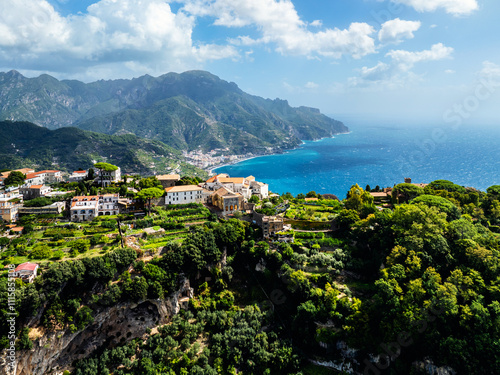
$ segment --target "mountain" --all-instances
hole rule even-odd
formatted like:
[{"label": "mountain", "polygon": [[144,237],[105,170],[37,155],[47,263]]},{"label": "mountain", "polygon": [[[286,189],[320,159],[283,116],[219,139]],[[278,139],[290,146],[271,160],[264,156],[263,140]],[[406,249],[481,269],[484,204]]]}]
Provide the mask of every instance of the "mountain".
[{"label": "mountain", "polygon": [[271,148],[275,150],[293,148],[305,140],[312,140],[348,131],[345,125],[322,114],[317,109],[305,107],[292,108],[286,100],[272,100],[250,95],[244,92],[234,83],[227,82],[205,71],[189,71],[181,74],[169,73],[156,78],[147,75],[130,80],[99,81],[87,84],[77,81],[60,81],[48,75],[42,75],[36,78],[27,78],[14,71],[0,74],[0,119],[30,121],[50,129],[71,126],[107,134],[133,134],[145,138],[159,140],[179,150],[227,148],[236,153],[251,152],[262,153]]},{"label": "mountain", "polygon": [[87,131],[72,127],[65,127],[60,129],[52,130],[27,122],[0,121],[0,169],[30,167],[41,169],[59,169],[69,171],[92,167],[92,161],[105,161],[120,166],[123,172],[149,174],[162,173],[176,169],[181,169],[183,174],[192,174],[205,175],[206,173],[186,163],[180,152],[158,141],[143,139],[133,135],[108,135]]}]

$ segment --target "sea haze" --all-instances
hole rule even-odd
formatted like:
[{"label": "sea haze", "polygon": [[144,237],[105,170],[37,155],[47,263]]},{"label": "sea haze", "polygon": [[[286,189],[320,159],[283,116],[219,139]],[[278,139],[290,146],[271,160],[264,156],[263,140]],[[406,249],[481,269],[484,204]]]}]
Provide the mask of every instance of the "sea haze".
[{"label": "sea haze", "polygon": [[216,169],[215,173],[227,173],[232,176],[243,176],[254,175],[258,180],[268,183],[271,191],[279,193],[290,192],[295,195],[299,193],[306,193],[312,190],[322,194],[331,193],[342,199],[353,184],[357,183],[364,188],[368,183],[373,189],[377,184],[381,187],[392,186],[403,181],[405,177],[411,177],[413,182],[427,183],[437,179],[447,179],[464,186],[471,186],[483,190],[492,185],[500,184],[500,128],[490,126],[462,126],[456,129],[449,126],[416,126],[406,127],[395,125],[350,125],[351,133],[315,141],[307,141],[299,148],[283,154],[260,157]]}]

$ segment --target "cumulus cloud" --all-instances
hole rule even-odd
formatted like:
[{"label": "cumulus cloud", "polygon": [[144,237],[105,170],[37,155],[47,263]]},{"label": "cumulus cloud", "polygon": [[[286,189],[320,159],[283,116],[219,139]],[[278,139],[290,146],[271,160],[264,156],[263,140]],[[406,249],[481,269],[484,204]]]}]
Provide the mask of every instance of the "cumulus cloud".
[{"label": "cumulus cloud", "polygon": [[433,12],[439,9],[444,9],[448,13],[457,16],[462,16],[467,15],[478,9],[478,5],[477,0],[390,0],[396,3],[404,4],[412,7],[416,10],[420,12]]},{"label": "cumulus cloud", "polygon": [[417,52],[413,52],[402,50],[392,50],[385,55],[390,56],[395,63],[402,66],[406,70],[411,69],[415,63],[426,61],[430,61],[441,60],[450,57],[452,52],[453,52],[453,48],[444,46],[442,43],[437,43],[432,46],[430,50],[426,50]]},{"label": "cumulus cloud", "polygon": [[363,67],[360,71],[359,77],[352,77],[348,80],[351,86],[364,87],[369,86],[375,83],[387,85],[389,87],[399,87],[405,85],[408,81],[418,80],[419,78],[412,70],[415,64],[423,62],[442,60],[450,57],[454,48],[444,46],[441,42],[434,45],[428,50],[414,52],[402,50],[392,50],[387,53],[385,57],[390,57],[391,61],[388,63],[379,62],[375,67]]},{"label": "cumulus cloud", "polygon": [[500,79],[500,66],[492,62],[488,61],[484,61],[482,65],[483,65],[482,69],[478,72],[478,76],[483,79],[485,79],[489,81],[499,81]]},{"label": "cumulus cloud", "polygon": [[[231,41],[238,45],[267,44],[274,44],[276,51],[283,54],[313,56],[326,56],[338,58],[345,54],[358,58],[375,52],[375,41],[371,36],[375,31],[373,27],[365,23],[352,23],[347,29],[329,28],[315,32],[309,31],[306,23],[301,20],[291,0],[284,0],[280,1],[272,0],[185,0],[184,11],[191,15],[199,17],[207,16],[215,18],[214,25],[229,27],[252,27],[257,29],[261,35],[258,39],[247,36],[241,36]],[[320,21],[312,21],[311,26],[317,27],[321,26]]]},{"label": "cumulus cloud", "polygon": [[0,64],[6,65],[15,60],[21,70],[45,70],[55,72],[76,72],[85,70],[90,74],[114,73],[119,74],[128,70],[130,74],[135,74],[133,70],[140,66],[141,72],[160,73],[170,70],[183,70],[187,68],[199,66],[200,61],[237,57],[238,53],[233,46],[223,46],[211,44],[195,44],[191,38],[196,18],[181,11],[174,13],[167,2],[160,0],[102,0],[90,6],[85,14],[71,15],[63,18],[46,0],[4,0],[0,18]]},{"label": "cumulus cloud", "polygon": [[395,44],[401,43],[403,39],[412,39],[414,36],[413,32],[417,31],[421,27],[421,22],[417,21],[407,21],[397,18],[383,23],[381,28],[378,34],[378,38],[381,43],[386,44],[394,43]]}]

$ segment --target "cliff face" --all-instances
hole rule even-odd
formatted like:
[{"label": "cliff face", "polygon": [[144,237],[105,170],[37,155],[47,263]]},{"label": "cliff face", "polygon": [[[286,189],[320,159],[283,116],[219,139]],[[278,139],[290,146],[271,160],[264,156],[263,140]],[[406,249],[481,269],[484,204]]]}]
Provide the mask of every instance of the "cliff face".
[{"label": "cliff face", "polygon": [[[34,341],[33,349],[16,352],[16,359],[17,367],[14,375],[33,375],[60,374],[65,370],[71,370],[73,363],[77,360],[90,356],[96,349],[108,348],[118,345],[139,337],[147,336],[146,329],[167,323],[172,316],[178,313],[181,307],[181,299],[185,301],[186,297],[191,298],[194,292],[186,279],[181,288],[166,300],[147,300],[136,303],[122,303],[99,311],[94,317],[94,322],[83,330],[75,333],[65,331],[45,332],[42,337]],[[0,373],[8,374],[6,366],[0,365]],[[36,324],[30,327],[36,330]]]}]

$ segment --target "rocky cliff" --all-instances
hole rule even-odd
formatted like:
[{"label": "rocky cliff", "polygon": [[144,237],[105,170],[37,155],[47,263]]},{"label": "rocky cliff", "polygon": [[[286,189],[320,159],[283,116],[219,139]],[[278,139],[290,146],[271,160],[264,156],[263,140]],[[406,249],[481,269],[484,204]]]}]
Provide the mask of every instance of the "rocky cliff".
[{"label": "rocky cliff", "polygon": [[[171,317],[179,312],[182,302],[193,296],[193,291],[189,284],[189,280],[185,280],[179,290],[165,300],[147,300],[136,303],[121,303],[108,308],[102,309],[95,314],[93,323],[81,331],[72,333],[68,330],[62,331],[47,332],[37,324],[37,320],[30,325],[31,332],[40,337],[34,340],[34,344],[32,350],[24,350],[16,352],[16,367],[15,375],[33,375],[60,374],[65,370],[71,370],[73,361],[92,355],[96,350],[111,347],[122,344],[135,338],[147,336],[146,330],[167,323]],[[0,373],[8,374],[5,363],[0,366]]]}]

